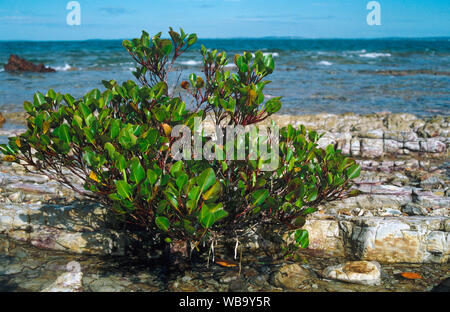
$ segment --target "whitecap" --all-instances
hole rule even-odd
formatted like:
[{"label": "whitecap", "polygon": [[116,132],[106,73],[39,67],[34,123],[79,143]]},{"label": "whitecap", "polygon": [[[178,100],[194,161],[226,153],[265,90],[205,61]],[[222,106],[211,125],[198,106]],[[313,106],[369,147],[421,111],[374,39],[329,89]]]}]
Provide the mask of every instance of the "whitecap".
[{"label": "whitecap", "polygon": [[331,66],[333,63],[326,61],[322,61],[318,62],[318,65]]},{"label": "whitecap", "polygon": [[[279,57],[279,53],[275,52],[263,52],[263,56],[272,55],[272,57]],[[255,55],[256,54],[252,53],[252,57],[255,57]]]},{"label": "whitecap", "polygon": [[0,68],[0,72],[3,72],[5,70],[2,68]]},{"label": "whitecap", "polygon": [[274,57],[279,57],[279,53],[275,52],[263,52],[263,56],[265,56],[271,54],[273,58]]},{"label": "whitecap", "polygon": [[393,56],[389,53],[367,53],[363,54],[359,54],[360,57],[370,58],[387,57]]},{"label": "whitecap", "polygon": [[363,50],[353,50],[344,52],[344,53],[353,54],[363,54],[367,52],[366,49],[361,49]]},{"label": "whitecap", "polygon": [[201,61],[189,60],[188,61],[184,61],[180,63],[183,65],[192,66],[198,65],[202,63]]},{"label": "whitecap", "polygon": [[229,63],[223,67],[228,68],[236,67],[237,66],[233,63]]},{"label": "whitecap", "polygon": [[59,66],[55,67],[54,69],[57,71],[67,71],[72,69],[72,67],[68,64],[67,63],[63,66],[65,67]]}]

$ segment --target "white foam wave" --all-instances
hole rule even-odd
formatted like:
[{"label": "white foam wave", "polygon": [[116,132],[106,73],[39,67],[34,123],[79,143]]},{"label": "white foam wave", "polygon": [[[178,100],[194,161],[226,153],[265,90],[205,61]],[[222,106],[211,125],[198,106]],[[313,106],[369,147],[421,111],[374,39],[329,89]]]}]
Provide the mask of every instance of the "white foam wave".
[{"label": "white foam wave", "polygon": [[233,63],[229,63],[223,67],[228,68],[236,67],[237,66]]},{"label": "white foam wave", "polygon": [[359,54],[360,57],[371,58],[385,57],[389,57],[393,56],[389,53],[366,53],[362,54]]},{"label": "white foam wave", "polygon": [[0,72],[3,72],[5,70],[2,68],[0,68]]},{"label": "white foam wave", "polygon": [[199,65],[203,62],[200,61],[190,60],[186,61],[181,62],[182,65],[192,66]]},{"label": "white foam wave", "polygon": [[318,65],[331,66],[333,63],[326,61],[322,61],[318,62]]},{"label": "white foam wave", "polygon": [[[272,55],[272,57],[279,57],[279,53],[277,52],[263,52],[263,56]],[[256,54],[252,53],[252,56],[255,57],[255,55]]]},{"label": "white foam wave", "polygon": [[54,67],[55,70],[58,71],[67,71],[73,69],[70,65],[66,63],[63,67],[61,66]]},{"label": "white foam wave", "polygon": [[279,57],[279,53],[275,52],[263,52],[263,56],[265,56],[271,54],[272,54],[273,57]]},{"label": "white foam wave", "polygon": [[353,54],[363,54],[367,52],[366,49],[361,49],[363,50],[353,50],[344,52],[344,53]]}]

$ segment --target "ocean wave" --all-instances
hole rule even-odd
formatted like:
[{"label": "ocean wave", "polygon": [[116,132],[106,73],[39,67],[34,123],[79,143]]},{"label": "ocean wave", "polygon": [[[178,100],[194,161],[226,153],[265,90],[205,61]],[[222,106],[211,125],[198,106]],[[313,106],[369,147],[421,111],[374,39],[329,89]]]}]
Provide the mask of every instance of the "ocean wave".
[{"label": "ocean wave", "polygon": [[[279,53],[277,52],[263,52],[263,56],[272,55],[272,57],[279,57]],[[256,54],[252,53],[252,56],[255,57],[255,55]]]},{"label": "ocean wave", "polygon": [[199,65],[202,64],[202,61],[190,60],[186,61],[180,62],[182,65],[193,66]]},{"label": "ocean wave", "polygon": [[53,68],[57,71],[65,71],[74,70],[74,68],[70,66],[70,65],[66,63],[63,67],[61,66],[57,66]]},{"label": "ocean wave", "polygon": [[263,52],[263,56],[269,55],[270,54],[274,57],[279,57],[279,53],[275,52]]},{"label": "ocean wave", "polygon": [[326,61],[322,61],[318,62],[318,65],[331,66],[333,63]]},{"label": "ocean wave", "polygon": [[389,53],[366,53],[362,54],[359,54],[360,57],[371,58],[385,57],[389,57],[393,56]]},{"label": "ocean wave", "polygon": [[236,67],[237,66],[233,63],[229,63],[223,67],[228,68]]},{"label": "ocean wave", "polygon": [[0,72],[3,72],[4,70],[4,68],[0,68]]},{"label": "ocean wave", "polygon": [[343,53],[354,54],[363,54],[367,52],[366,49],[361,49],[363,50],[356,50],[346,51]]}]

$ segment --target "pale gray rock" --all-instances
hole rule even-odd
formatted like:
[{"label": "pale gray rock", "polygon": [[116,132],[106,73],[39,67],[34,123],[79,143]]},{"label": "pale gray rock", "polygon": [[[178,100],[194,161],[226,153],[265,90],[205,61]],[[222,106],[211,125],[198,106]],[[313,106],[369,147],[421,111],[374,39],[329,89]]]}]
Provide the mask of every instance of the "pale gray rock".
[{"label": "pale gray rock", "polygon": [[357,139],[352,139],[350,145],[350,149],[352,157],[353,156],[359,156],[361,152],[361,148],[360,141]]},{"label": "pale gray rock", "polygon": [[403,154],[403,142],[394,140],[393,140],[388,139],[384,140],[384,151],[388,153],[397,154]]},{"label": "pale gray rock", "polygon": [[418,141],[409,141],[404,143],[404,147],[410,151],[417,152],[421,151],[420,150],[420,142]]},{"label": "pale gray rock", "polygon": [[428,138],[430,139],[426,139],[426,141],[420,141],[421,152],[422,151],[429,153],[441,153],[445,151],[446,147],[443,138]]},{"label": "pale gray rock", "polygon": [[83,290],[82,280],[83,274],[81,271],[81,267],[78,262],[72,261],[67,264],[66,268],[67,272],[59,276],[54,283],[47,287],[42,290],[42,292],[79,292]]},{"label": "pale gray rock", "polygon": [[362,157],[375,158],[380,157],[382,156],[384,151],[383,146],[384,148],[383,140],[381,139],[362,139],[361,142],[361,155]]},{"label": "pale gray rock", "polygon": [[383,136],[384,134],[382,129],[373,129],[375,130],[370,130],[365,132],[361,132],[359,135],[360,138],[379,139],[383,139]]}]

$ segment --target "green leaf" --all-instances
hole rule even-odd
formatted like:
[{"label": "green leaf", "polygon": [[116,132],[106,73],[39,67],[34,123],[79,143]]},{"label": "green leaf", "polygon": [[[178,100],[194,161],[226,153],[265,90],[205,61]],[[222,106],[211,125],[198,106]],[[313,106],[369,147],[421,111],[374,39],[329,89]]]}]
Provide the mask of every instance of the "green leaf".
[{"label": "green leaf", "polygon": [[170,173],[174,178],[175,176],[181,169],[183,165],[183,163],[180,159],[180,161],[178,161],[171,166],[170,171]]},{"label": "green leaf", "polygon": [[33,112],[34,108],[32,103],[28,101],[25,101],[24,103],[24,107],[25,111],[29,113]]},{"label": "green leaf", "polygon": [[317,199],[318,193],[318,192],[317,188],[314,188],[309,190],[309,193],[307,197],[307,201],[310,202],[311,202]]},{"label": "green leaf", "polygon": [[75,99],[69,94],[65,94],[64,97],[64,99],[69,106],[73,106],[73,105],[75,101]]},{"label": "green leaf", "polygon": [[355,164],[353,165],[347,169],[346,174],[348,178],[349,179],[353,179],[359,177],[361,171],[361,167],[357,164]]},{"label": "green leaf", "polygon": [[249,70],[249,68],[247,62],[246,64],[243,56],[239,56],[236,61],[236,64],[241,72],[244,73],[248,72]]},{"label": "green leaf", "polygon": [[267,198],[269,195],[269,193],[267,189],[261,189],[254,191],[252,194],[252,202],[253,206],[258,206],[262,204]]},{"label": "green leaf", "polygon": [[38,107],[46,103],[45,98],[43,94],[39,92],[37,92],[36,94],[35,92],[33,99],[33,103],[35,107]]},{"label": "green leaf", "polygon": [[133,159],[132,157],[130,169],[131,173],[130,180],[136,183],[137,184],[143,181],[146,177],[145,171],[137,157],[134,157]]},{"label": "green leaf", "polygon": [[177,196],[170,191],[165,191],[164,194],[169,202],[176,208],[178,208],[178,201]]},{"label": "green leaf", "polygon": [[120,120],[116,119],[112,121],[111,128],[111,138],[114,139],[118,137],[120,132],[120,124],[121,124]]},{"label": "green leaf", "polygon": [[62,124],[59,128],[58,132],[58,136],[60,140],[68,144],[71,143],[71,138],[69,132],[70,130],[68,125],[66,124]]},{"label": "green leaf", "polygon": [[220,202],[219,204],[211,205],[205,204],[203,205],[198,218],[201,224],[204,228],[209,228],[217,221],[227,216],[228,214],[224,209],[223,211],[223,206]]},{"label": "green leaf", "polygon": [[131,187],[127,182],[122,180],[119,180],[115,182],[115,184],[117,189],[117,193],[123,198],[127,198],[131,200],[131,192],[132,188]]},{"label": "green leaf", "polygon": [[188,194],[188,198],[193,200],[197,200],[199,195],[200,195],[200,187],[196,186],[194,187],[190,190]]},{"label": "green leaf", "polygon": [[76,125],[80,129],[84,128],[83,127],[83,119],[78,115],[74,115],[73,117],[72,126]]},{"label": "green leaf", "polygon": [[198,178],[198,185],[200,188],[200,193],[203,193],[208,189],[214,184],[216,180],[214,171],[212,168],[208,168],[201,173]]},{"label": "green leaf", "polygon": [[179,190],[183,190],[182,189],[186,184],[188,180],[188,175],[184,173],[182,173],[177,177],[176,182],[176,184]]},{"label": "green leaf", "polygon": [[167,232],[169,228],[169,222],[168,218],[164,217],[156,217],[155,222],[158,227],[162,230]]},{"label": "green leaf", "polygon": [[271,74],[273,72],[275,65],[273,58],[271,54],[270,54],[264,57],[264,64],[266,68],[267,72],[267,73]]},{"label": "green leaf", "polygon": [[216,181],[214,185],[205,193],[203,194],[203,198],[205,201],[216,198],[218,194],[220,194],[222,190],[222,184],[219,182],[221,181]]},{"label": "green leaf", "polygon": [[303,229],[297,229],[294,234],[294,238],[297,244],[299,244],[301,248],[307,248],[309,244],[309,236],[307,231]]},{"label": "green leaf", "polygon": [[85,128],[84,126],[83,131],[89,143],[94,144],[95,144],[95,139],[94,135],[91,130],[90,128],[86,127]]},{"label": "green leaf", "polygon": [[109,156],[113,161],[115,158],[115,153],[116,151],[114,146],[110,142],[106,142],[108,143],[105,143],[105,148],[107,151]]},{"label": "green leaf", "polygon": [[282,104],[279,98],[272,98],[274,99],[270,99],[265,105],[265,111],[270,114],[273,114],[277,112],[281,109]]},{"label": "green leaf", "polygon": [[149,169],[147,171],[147,178],[151,185],[154,185],[156,182],[158,178],[158,176],[153,170]]}]

